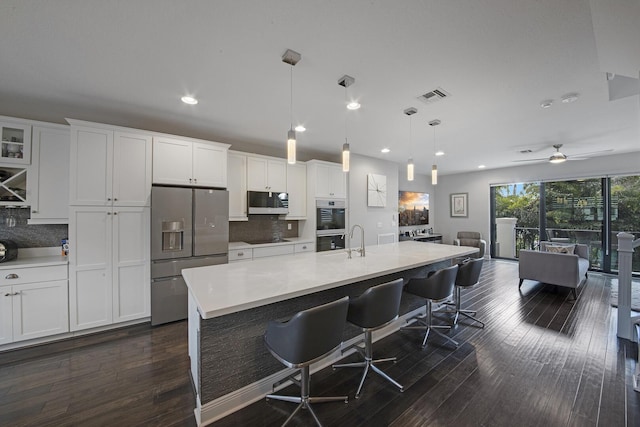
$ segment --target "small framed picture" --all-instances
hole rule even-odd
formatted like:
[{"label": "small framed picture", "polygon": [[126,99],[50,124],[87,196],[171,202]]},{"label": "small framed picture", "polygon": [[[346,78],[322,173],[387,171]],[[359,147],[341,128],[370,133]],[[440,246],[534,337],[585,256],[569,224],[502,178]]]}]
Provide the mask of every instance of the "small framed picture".
[{"label": "small framed picture", "polygon": [[468,217],[468,193],[451,193],[450,196],[450,217]]}]

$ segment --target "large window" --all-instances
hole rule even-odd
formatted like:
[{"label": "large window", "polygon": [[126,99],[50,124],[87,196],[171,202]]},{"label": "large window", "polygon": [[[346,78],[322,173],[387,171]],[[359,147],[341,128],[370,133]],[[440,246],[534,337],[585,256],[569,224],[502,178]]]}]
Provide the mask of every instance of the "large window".
[{"label": "large window", "polygon": [[[640,238],[640,176],[619,176],[621,177],[600,178],[534,183],[523,183],[493,186],[491,190],[492,222],[492,256],[498,257],[517,258],[520,249],[536,249],[540,240],[545,240],[586,244],[589,248],[591,269],[609,272],[617,272],[617,234],[621,231],[629,232]],[[633,261],[633,273],[640,273],[640,251],[635,250]],[[515,224],[515,231],[508,234],[500,233],[500,228],[506,224]],[[506,245],[512,245],[516,250],[505,250]],[[505,235],[510,236],[511,242],[505,240]]]}]

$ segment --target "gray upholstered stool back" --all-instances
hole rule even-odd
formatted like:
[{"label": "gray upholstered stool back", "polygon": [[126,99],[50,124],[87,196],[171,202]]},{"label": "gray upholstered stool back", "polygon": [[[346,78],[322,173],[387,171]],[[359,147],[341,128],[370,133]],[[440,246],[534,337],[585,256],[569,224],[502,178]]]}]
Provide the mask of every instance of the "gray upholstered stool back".
[{"label": "gray upholstered stool back", "polygon": [[455,282],[455,286],[467,287],[472,286],[478,283],[483,264],[483,258],[474,258],[476,259],[471,259],[459,265],[459,267]]},{"label": "gray upholstered stool back", "polygon": [[365,291],[362,295],[350,299],[347,320],[354,325],[364,328],[376,328],[385,324],[397,318],[400,304],[403,287],[403,279],[397,279],[397,280],[371,287]]},{"label": "gray upholstered stool back", "polygon": [[458,265],[455,265],[439,270],[427,278],[412,278],[407,285],[406,290],[407,292],[432,300],[441,300],[452,295],[458,269]]},{"label": "gray upholstered stool back", "polygon": [[264,337],[267,347],[276,358],[288,367],[298,367],[312,363],[339,347],[342,341],[343,331],[346,320],[349,299],[345,295],[342,299],[296,313],[289,321],[283,322],[272,321],[267,325],[267,329]]}]

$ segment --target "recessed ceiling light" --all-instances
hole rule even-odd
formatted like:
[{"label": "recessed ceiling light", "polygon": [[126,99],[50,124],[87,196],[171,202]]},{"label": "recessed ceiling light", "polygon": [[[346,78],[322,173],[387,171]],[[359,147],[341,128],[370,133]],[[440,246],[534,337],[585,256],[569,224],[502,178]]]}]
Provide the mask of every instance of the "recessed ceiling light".
[{"label": "recessed ceiling light", "polygon": [[553,103],[553,100],[549,99],[550,100],[545,100],[540,103],[541,108],[545,108],[544,109],[551,107]]},{"label": "recessed ceiling light", "polygon": [[442,151],[438,151],[434,154],[437,156],[442,156],[446,154]]},{"label": "recessed ceiling light", "polygon": [[381,152],[384,153],[389,153],[390,151],[390,149],[385,147],[386,148],[381,149]]},{"label": "recessed ceiling light", "polygon": [[561,102],[564,103],[572,103],[578,100],[579,94],[575,93],[570,93],[565,95],[561,98]]},{"label": "recessed ceiling light", "polygon": [[360,108],[361,106],[361,104],[355,101],[353,101],[347,104],[347,108],[350,110],[356,110]]},{"label": "recessed ceiling light", "polygon": [[295,131],[298,132],[302,132],[306,131],[306,129],[303,125],[299,125],[295,127]]},{"label": "recessed ceiling light", "polygon": [[487,166],[483,165],[479,165],[478,167],[479,169],[483,169]]},{"label": "recessed ceiling light", "polygon": [[182,102],[183,102],[190,105],[194,105],[198,104],[198,100],[196,98],[189,96],[184,96],[181,98]]}]

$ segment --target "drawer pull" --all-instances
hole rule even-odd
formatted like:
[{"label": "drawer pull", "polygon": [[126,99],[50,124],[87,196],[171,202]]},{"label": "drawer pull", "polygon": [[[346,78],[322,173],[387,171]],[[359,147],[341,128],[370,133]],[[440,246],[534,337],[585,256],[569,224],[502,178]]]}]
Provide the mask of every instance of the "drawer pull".
[{"label": "drawer pull", "polygon": [[18,291],[11,294],[14,295],[12,296],[18,295],[22,292]]},{"label": "drawer pull", "polygon": [[237,255],[240,256],[244,256],[244,253],[242,252],[238,252]]},{"label": "drawer pull", "polygon": [[303,246],[302,247],[303,250],[307,249],[307,246],[305,245]]},{"label": "drawer pull", "polygon": [[6,279],[17,279],[20,277],[17,274],[13,273],[6,275],[5,278]]},{"label": "drawer pull", "polygon": [[5,293],[4,296],[7,297],[13,295],[10,293]]}]

